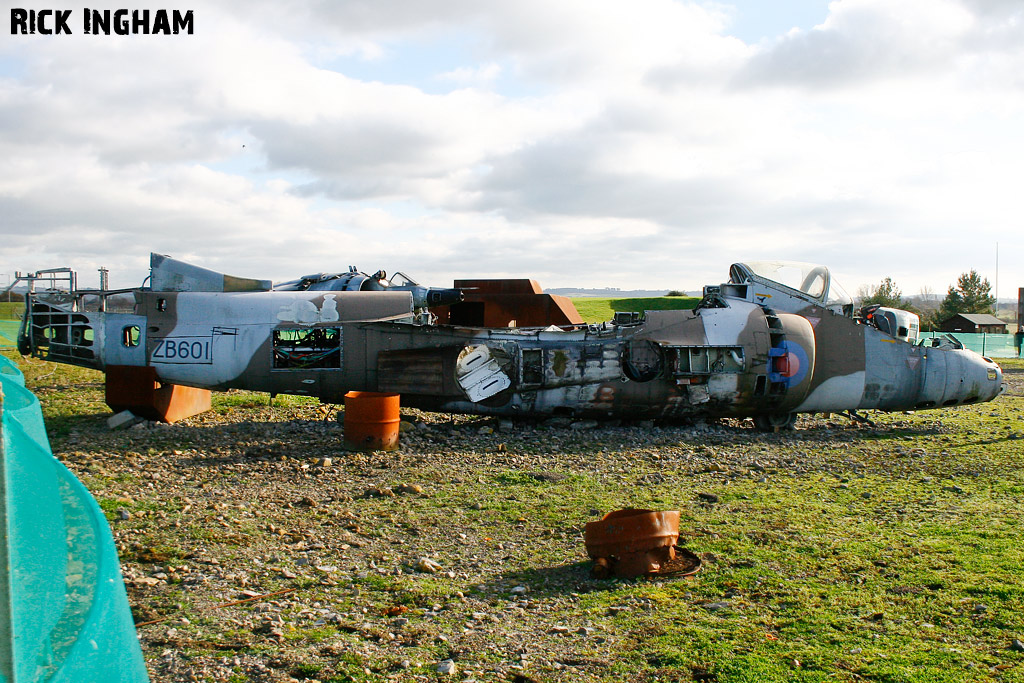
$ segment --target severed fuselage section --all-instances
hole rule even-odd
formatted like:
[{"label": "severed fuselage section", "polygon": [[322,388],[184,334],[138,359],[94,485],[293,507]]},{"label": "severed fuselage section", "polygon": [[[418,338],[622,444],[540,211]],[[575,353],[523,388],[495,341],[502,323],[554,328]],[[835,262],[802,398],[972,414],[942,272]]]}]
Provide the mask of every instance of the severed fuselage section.
[{"label": "severed fuselage section", "polygon": [[695,310],[651,311],[595,325],[490,328],[435,324],[430,307],[459,300],[458,290],[425,288],[403,276],[401,282],[355,273],[310,276],[275,287],[267,281],[237,279],[154,254],[151,287],[120,292],[130,303],[122,312],[84,303],[89,295],[105,302],[109,292],[32,293],[19,341],[22,353],[102,369],[118,366],[149,366],[160,382],[217,390],[230,388],[316,396],[327,402],[340,402],[347,391],[400,392],[403,405],[437,411],[505,415],[551,415],[675,419],[694,417],[753,416],[762,427],[787,426],[799,412],[836,412],[865,409],[914,410],[989,401],[1002,392],[1001,371],[995,363],[947,339],[934,346],[916,345],[853,316],[853,304],[824,267],[782,262],[752,262],[732,265],[729,283],[708,287]]}]

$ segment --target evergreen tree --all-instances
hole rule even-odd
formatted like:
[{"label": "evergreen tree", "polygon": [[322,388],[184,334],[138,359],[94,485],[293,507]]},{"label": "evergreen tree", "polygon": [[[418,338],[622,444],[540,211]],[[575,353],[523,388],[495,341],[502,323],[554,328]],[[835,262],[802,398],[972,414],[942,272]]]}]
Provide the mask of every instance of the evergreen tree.
[{"label": "evergreen tree", "polygon": [[940,320],[945,320],[957,314],[965,313],[969,314],[976,313],[992,313],[992,308],[996,301],[991,294],[991,286],[987,278],[981,278],[977,271],[973,269],[968,272],[961,274],[955,287],[951,285],[946,296],[939,309],[937,317]]}]

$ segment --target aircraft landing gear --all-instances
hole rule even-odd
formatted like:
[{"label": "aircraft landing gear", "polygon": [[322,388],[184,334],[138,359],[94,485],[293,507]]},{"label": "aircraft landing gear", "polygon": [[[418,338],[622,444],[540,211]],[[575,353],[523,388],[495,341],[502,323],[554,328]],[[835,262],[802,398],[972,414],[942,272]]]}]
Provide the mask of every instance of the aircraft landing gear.
[{"label": "aircraft landing gear", "polygon": [[754,416],[754,421],[757,428],[762,431],[771,432],[782,430],[792,430],[795,425],[797,416],[796,413],[776,413],[778,414],[760,415]]}]

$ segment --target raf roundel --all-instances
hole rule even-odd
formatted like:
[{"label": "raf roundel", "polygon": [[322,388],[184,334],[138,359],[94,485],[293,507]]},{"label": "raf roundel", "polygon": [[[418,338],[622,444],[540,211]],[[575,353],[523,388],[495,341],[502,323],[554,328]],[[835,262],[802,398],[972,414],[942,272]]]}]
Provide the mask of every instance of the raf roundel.
[{"label": "raf roundel", "polygon": [[788,340],[781,343],[785,351],[784,362],[777,364],[779,374],[784,378],[787,387],[792,387],[800,384],[806,377],[810,368],[810,364],[807,353],[799,344]]}]

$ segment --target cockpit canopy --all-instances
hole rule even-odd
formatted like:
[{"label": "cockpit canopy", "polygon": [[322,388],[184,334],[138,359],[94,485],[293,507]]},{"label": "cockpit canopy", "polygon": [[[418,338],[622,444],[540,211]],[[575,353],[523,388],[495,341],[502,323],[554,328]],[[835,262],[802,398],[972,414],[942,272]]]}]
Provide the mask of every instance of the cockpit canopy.
[{"label": "cockpit canopy", "polygon": [[841,286],[832,280],[830,272],[826,266],[792,261],[773,260],[769,261],[753,261],[733,264],[730,268],[730,283],[735,284],[749,283],[766,287],[812,303],[818,304],[842,314],[852,315],[853,300]]}]

